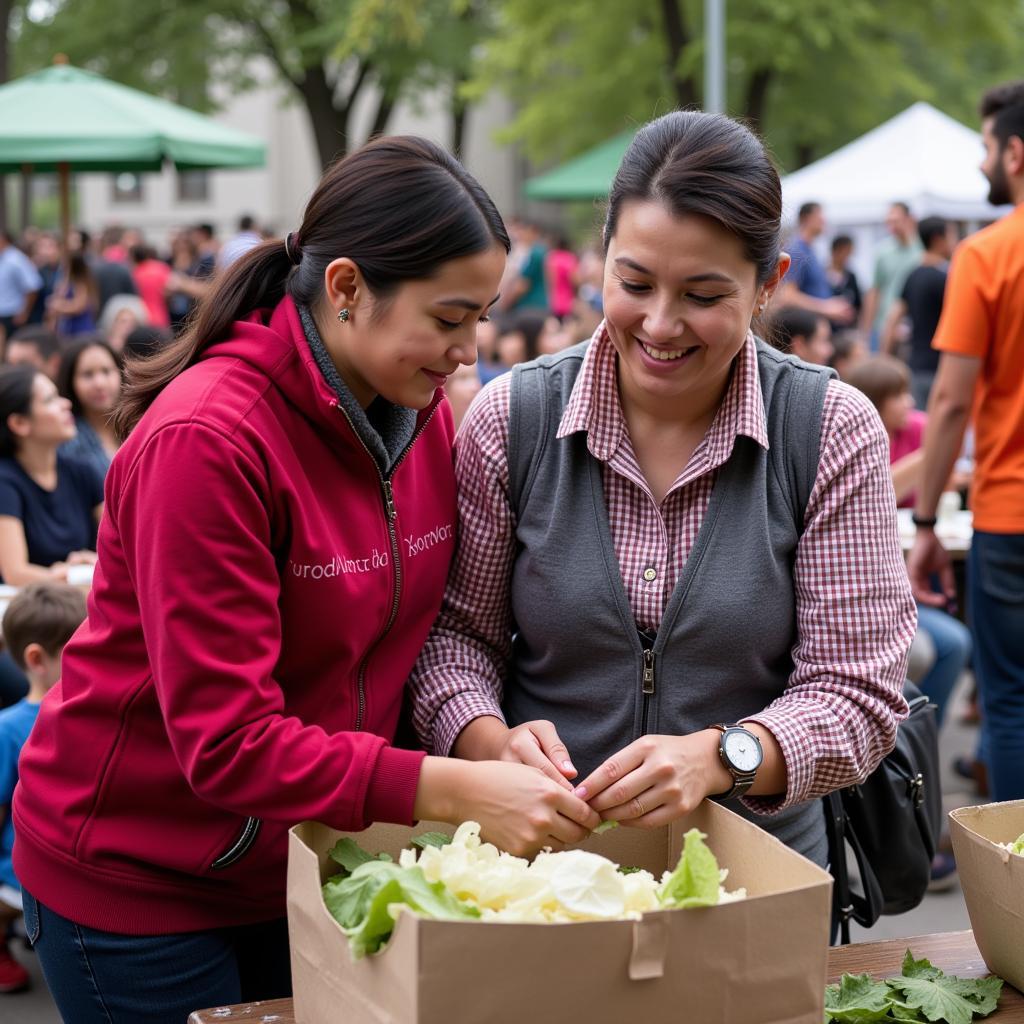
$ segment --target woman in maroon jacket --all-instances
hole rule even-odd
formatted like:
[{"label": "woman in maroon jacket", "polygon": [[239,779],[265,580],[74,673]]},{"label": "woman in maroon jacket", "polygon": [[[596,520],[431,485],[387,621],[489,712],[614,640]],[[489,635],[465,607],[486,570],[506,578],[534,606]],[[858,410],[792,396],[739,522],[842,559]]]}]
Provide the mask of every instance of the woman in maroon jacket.
[{"label": "woman in maroon jacket", "polygon": [[118,422],[127,439],[110,467],[89,618],[64,651],[63,678],[45,703],[21,763],[21,783],[14,801],[15,869],[25,889],[26,924],[62,1013],[78,1022],[181,1021],[196,1007],[278,996],[289,991],[284,903],[286,831],[307,817],[350,831],[373,821],[480,820],[489,839],[518,852],[579,840],[599,818],[569,790],[525,765],[452,761],[392,747],[405,682],[440,605],[455,535],[451,416],[441,386],[459,364],[474,362],[476,327],[495,300],[509,242],[497,210],[475,180],[441,148],[422,140],[385,137],[354,153],[328,170],[295,233],[250,251],[215,282],[188,330],[171,348],[133,367]]}]

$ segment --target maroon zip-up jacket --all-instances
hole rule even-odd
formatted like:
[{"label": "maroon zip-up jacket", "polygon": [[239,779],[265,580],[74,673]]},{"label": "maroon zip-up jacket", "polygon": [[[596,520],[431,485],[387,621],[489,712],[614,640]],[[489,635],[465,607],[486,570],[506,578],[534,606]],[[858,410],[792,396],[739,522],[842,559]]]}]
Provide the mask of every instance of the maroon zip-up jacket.
[{"label": "maroon zip-up jacket", "polygon": [[27,890],[45,905],[83,925],[126,934],[159,934],[240,924],[283,915],[287,828],[308,818],[351,831],[373,821],[410,822],[423,754],[391,747],[404,684],[439,608],[455,539],[451,412],[439,392],[421,415],[411,445],[387,475],[382,474],[314,362],[293,302],[286,298],[265,321],[255,315],[165,388],[117,454],[109,472],[88,618],[64,650],[62,681],[48,694],[20,764],[20,783],[14,799],[15,871]]}]

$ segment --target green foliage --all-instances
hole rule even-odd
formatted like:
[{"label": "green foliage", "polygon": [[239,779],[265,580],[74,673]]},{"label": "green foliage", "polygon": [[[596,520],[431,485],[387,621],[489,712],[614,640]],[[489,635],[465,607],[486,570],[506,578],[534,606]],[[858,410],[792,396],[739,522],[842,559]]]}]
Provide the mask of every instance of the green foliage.
[{"label": "green foliage", "polygon": [[214,107],[213,97],[244,91],[257,85],[252,57],[264,56],[309,112],[322,161],[330,160],[339,141],[351,138],[351,118],[357,98],[371,85],[378,91],[373,129],[383,130],[395,105],[405,97],[415,101],[427,88],[446,87],[455,106],[462,107],[461,84],[468,75],[475,45],[490,25],[491,0],[154,0],[54,0],[46,5],[29,5],[34,21],[20,10],[12,28],[17,75],[48,65],[55,53],[62,52],[75,64],[201,110]]},{"label": "green foliage", "polygon": [[[1018,76],[1024,52],[1024,7],[1016,0],[993,0],[981,5],[945,0],[906,4],[890,0],[748,0],[727,5],[726,38],[729,112],[760,125],[781,163],[790,168],[843,144],[918,100],[926,100],[972,124],[980,91],[999,80]],[[503,0],[499,12],[499,29],[483,47],[471,88],[477,97],[496,85],[506,91],[517,105],[517,117],[498,137],[505,141],[521,141],[534,160],[560,160],[677,106],[681,79],[698,100],[702,92],[703,44],[703,0],[623,0],[598,7],[578,0]],[[684,46],[671,57],[663,11],[674,4],[685,34]]]}]

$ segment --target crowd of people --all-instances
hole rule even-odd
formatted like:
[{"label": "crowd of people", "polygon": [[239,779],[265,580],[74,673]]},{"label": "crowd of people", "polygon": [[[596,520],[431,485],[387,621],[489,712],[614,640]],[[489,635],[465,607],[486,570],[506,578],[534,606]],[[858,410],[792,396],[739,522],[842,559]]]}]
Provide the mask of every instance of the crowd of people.
[{"label": "crowd of people", "polygon": [[[599,244],[581,250],[532,222],[503,220],[486,192],[447,151],[422,139],[376,138],[327,170],[295,231],[265,239],[249,216],[222,246],[203,224],[177,232],[161,257],[134,230],[76,231],[65,255],[44,232],[0,243],[0,575],[19,590],[4,619],[0,728],[0,926],[21,912],[56,1002],[75,1018],[178,1020],[194,1009],[289,993],[284,897],[287,828],[306,818],[348,831],[372,822],[479,820],[486,837],[517,854],[577,842],[605,819],[636,828],[663,826],[714,797],[822,866],[829,856],[820,797],[866,778],[891,747],[908,706],[901,692],[913,646],[927,644],[919,682],[942,714],[968,660],[978,669],[993,796],[1013,795],[1012,684],[998,680],[999,645],[1019,643],[1019,580],[980,580],[970,593],[1000,624],[970,633],[957,618],[934,515],[942,492],[970,493],[977,529],[994,550],[1023,529],[1013,488],[992,493],[992,462],[1024,432],[1019,412],[989,380],[1002,422],[977,421],[978,470],[965,476],[963,429],[981,364],[999,345],[989,283],[1020,213],[964,242],[950,272],[954,227],[894,202],[870,287],[862,293],[842,234],[819,259],[825,212],[809,202],[784,246],[780,178],[758,138],[723,115],[674,111],[638,130],[612,185]],[[1024,82],[990,93],[983,108],[992,194],[1024,205]],[[913,506],[918,535],[907,576],[895,505]],[[1014,351],[1000,354],[1003,377],[1024,358],[1024,312],[1016,298]],[[86,620],[73,580],[76,566],[97,566]],[[0,991],[26,982],[0,938]],[[939,885],[955,870],[945,853],[932,866]]]}]

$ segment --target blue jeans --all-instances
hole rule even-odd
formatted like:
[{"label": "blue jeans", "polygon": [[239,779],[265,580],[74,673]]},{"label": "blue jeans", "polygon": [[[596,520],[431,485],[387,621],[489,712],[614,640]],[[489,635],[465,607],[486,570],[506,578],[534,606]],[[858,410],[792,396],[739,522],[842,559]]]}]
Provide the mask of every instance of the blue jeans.
[{"label": "blue jeans", "polygon": [[929,636],[935,648],[936,658],[934,665],[921,680],[920,688],[937,707],[936,716],[937,725],[941,727],[948,702],[953,689],[969,661],[972,647],[970,631],[958,619],[939,609],[918,604],[918,628]]},{"label": "blue jeans", "polygon": [[995,534],[975,531],[968,566],[968,593],[970,621],[975,643],[974,661],[982,713],[982,742],[988,767],[991,796],[994,801],[1006,801],[1024,798],[1024,534]]},{"label": "blue jeans", "polygon": [[287,923],[285,919],[226,929],[154,936],[121,935],[85,927],[68,920],[37,901],[27,890],[23,890],[26,933],[39,957],[45,979],[64,1021],[84,1024],[184,1024],[193,1010],[258,1000],[287,997],[291,992]]}]

